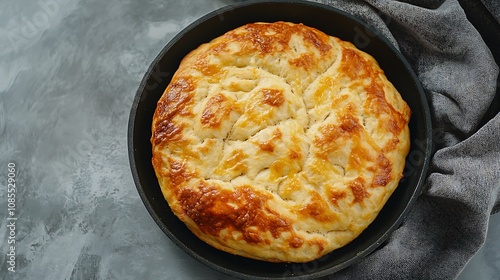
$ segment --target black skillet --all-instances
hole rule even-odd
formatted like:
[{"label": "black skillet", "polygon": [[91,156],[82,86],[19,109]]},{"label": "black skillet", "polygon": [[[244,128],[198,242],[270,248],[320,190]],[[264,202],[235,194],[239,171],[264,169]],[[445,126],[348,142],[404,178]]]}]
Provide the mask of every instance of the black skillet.
[{"label": "black skillet", "polygon": [[[430,114],[425,95],[417,78],[407,61],[380,33],[353,16],[329,6],[305,1],[276,0],[278,1],[247,1],[220,9],[202,17],[184,29],[167,44],[152,63],[141,83],[132,107],[129,121],[128,142],[130,164],[134,180],[141,198],[152,217],[165,234],[178,246],[194,258],[214,269],[232,276],[245,279],[313,279],[331,274],[357,262],[380,246],[388,237],[404,220],[420,192],[424,183],[426,170],[430,161],[432,137]],[[244,24],[259,21],[265,22],[286,21],[304,24],[318,29],[328,34],[354,43],[359,48],[370,54],[377,60],[389,79],[399,91],[413,111],[410,126],[412,144],[407,160],[403,180],[373,223],[357,238],[349,244],[315,261],[301,264],[289,263],[279,264],[253,260],[225,253],[206,244],[193,235],[181,221],[172,213],[161,192],[151,162],[151,123],[156,104],[184,56],[199,45],[208,41]]]}]

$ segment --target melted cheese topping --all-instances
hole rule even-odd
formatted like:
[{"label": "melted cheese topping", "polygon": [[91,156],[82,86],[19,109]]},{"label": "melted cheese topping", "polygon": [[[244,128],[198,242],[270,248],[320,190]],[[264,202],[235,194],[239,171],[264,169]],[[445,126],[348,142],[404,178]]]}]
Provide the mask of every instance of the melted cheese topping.
[{"label": "melted cheese topping", "polygon": [[197,48],[185,57],[157,105],[152,126],[153,163],[162,191],[172,210],[200,239],[221,250],[251,258],[276,262],[304,262],[314,260],[352,241],[372,222],[398,184],[409,147],[409,129],[410,109],[371,56],[357,49],[351,44],[301,24],[278,22],[247,24]]}]

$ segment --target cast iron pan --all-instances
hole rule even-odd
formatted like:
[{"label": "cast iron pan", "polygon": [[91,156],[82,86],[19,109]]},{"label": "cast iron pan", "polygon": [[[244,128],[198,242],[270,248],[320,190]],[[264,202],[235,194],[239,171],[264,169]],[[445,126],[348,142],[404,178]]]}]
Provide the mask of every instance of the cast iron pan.
[{"label": "cast iron pan", "polygon": [[[129,121],[128,142],[131,170],[140,196],[151,216],[167,236],[188,254],[212,268],[235,277],[247,279],[313,279],[334,273],[358,261],[380,246],[397,227],[402,223],[420,192],[424,182],[426,170],[430,160],[432,135],[429,109],[421,86],[413,71],[402,55],[376,30],[350,15],[328,6],[311,2],[277,0],[279,1],[248,1],[232,6],[225,7],[206,15],[184,29],[168,43],[152,63],[141,83],[132,107]],[[316,28],[326,33],[354,43],[361,49],[372,55],[412,109],[413,114],[410,123],[412,146],[408,156],[403,180],[376,219],[360,236],[348,245],[312,262],[300,264],[292,263],[277,264],[254,260],[228,254],[213,248],[195,237],[187,228],[171,211],[160,190],[151,162],[152,155],[150,142],[152,117],[158,100],[163,93],[183,57],[201,44],[206,42],[244,24],[259,21],[269,22],[284,21],[300,23]]]}]

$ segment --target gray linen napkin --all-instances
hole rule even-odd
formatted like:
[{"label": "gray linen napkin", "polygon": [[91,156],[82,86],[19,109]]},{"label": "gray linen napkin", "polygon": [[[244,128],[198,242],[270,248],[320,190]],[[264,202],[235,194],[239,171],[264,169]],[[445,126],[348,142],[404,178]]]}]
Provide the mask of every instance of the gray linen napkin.
[{"label": "gray linen napkin", "polygon": [[[403,54],[409,61],[422,83],[427,95],[432,114],[435,151],[425,188],[406,221],[389,239],[384,246],[356,264],[331,276],[330,279],[451,279],[456,277],[474,254],[479,250],[485,240],[490,215],[500,211],[500,113],[488,121],[481,121],[489,108],[498,113],[498,108],[490,108],[498,86],[498,68],[490,51],[478,32],[467,18],[458,1],[407,0],[403,2],[387,0],[347,1],[327,0],[315,0],[358,16],[382,32]],[[494,1],[482,0],[490,11],[498,11],[499,5]],[[500,15],[496,14],[494,18],[499,19]]]}]

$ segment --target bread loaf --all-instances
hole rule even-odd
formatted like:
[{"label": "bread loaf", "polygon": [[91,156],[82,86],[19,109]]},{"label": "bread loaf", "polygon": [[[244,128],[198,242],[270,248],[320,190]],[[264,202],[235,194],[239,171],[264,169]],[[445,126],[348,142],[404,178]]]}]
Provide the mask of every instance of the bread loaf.
[{"label": "bread loaf", "polygon": [[301,24],[276,22],[246,24],[198,47],[184,58],[158,103],[153,119],[151,140],[153,152],[152,162],[163,194],[173,212],[197,237],[216,248],[236,255],[272,262],[307,262],[318,258],[352,241],[373,221],[397,186],[402,174],[410,143],[408,124],[411,111],[374,59],[350,43]]}]

